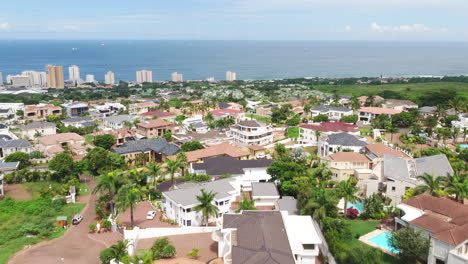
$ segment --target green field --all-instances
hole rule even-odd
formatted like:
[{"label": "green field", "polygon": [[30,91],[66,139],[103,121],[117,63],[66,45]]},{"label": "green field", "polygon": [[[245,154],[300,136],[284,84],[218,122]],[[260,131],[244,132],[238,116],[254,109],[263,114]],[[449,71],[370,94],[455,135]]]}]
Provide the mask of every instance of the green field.
[{"label": "green field", "polygon": [[[23,183],[23,185],[28,192],[32,195],[33,199],[39,197],[42,190],[48,189],[49,187],[55,190],[61,188],[62,188],[62,184],[52,181],[41,181],[37,182],[29,182]],[[85,183],[80,182],[80,184],[76,187],[79,195],[87,195],[91,194],[89,189]]]},{"label": "green field", "polygon": [[258,121],[264,122],[271,123],[271,117],[267,116],[262,116],[254,114],[246,114],[246,117],[252,118]]},{"label": "green field", "polygon": [[299,128],[297,127],[289,127],[287,131],[286,135],[288,138],[297,139],[299,136]]}]

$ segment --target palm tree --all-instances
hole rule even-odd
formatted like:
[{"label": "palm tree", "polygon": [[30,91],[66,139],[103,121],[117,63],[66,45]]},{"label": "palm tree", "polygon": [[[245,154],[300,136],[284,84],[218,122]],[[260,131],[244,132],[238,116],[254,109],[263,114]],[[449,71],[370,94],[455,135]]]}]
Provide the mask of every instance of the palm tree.
[{"label": "palm tree", "polygon": [[439,197],[441,189],[441,186],[444,179],[443,177],[436,177],[433,175],[426,173],[422,174],[424,175],[417,176],[417,179],[422,181],[425,185],[420,185],[415,188],[415,194],[427,193],[428,194],[432,196]]},{"label": "palm tree", "polygon": [[114,198],[117,193],[118,190],[122,183],[121,177],[121,173],[117,172],[118,171],[115,171],[104,174],[96,178],[96,187],[94,188],[93,193],[101,192],[102,193],[106,193],[109,195],[111,207],[111,214],[115,214],[115,206]]},{"label": "palm tree", "polygon": [[130,207],[131,227],[134,227],[134,209],[137,203],[143,200],[144,197],[142,189],[140,185],[133,183],[135,184],[128,184],[121,187],[118,192],[116,196],[116,204],[119,209],[123,211]]},{"label": "palm tree", "polygon": [[312,197],[307,203],[302,210],[302,214],[306,214],[311,215],[313,219],[317,220],[320,224],[325,217],[330,216],[336,216],[336,203],[337,205],[336,197],[329,193],[325,188],[326,182],[321,182],[318,188],[312,188]]},{"label": "palm tree", "polygon": [[118,243],[113,245],[109,248],[112,250],[113,259],[118,262],[128,254],[127,250],[128,242],[127,240],[120,240],[117,242]]},{"label": "palm tree", "polygon": [[151,175],[153,182],[155,190],[157,186],[157,181],[158,179],[161,175],[161,166],[158,164],[151,162],[146,165],[146,171]]},{"label": "palm tree", "polygon": [[202,212],[202,218],[204,222],[205,220],[206,226],[208,226],[209,217],[212,216],[217,216],[218,210],[218,208],[212,203],[217,193],[213,193],[212,191],[208,192],[206,190],[202,189],[201,191],[201,195],[196,197],[200,204],[196,205],[193,209],[197,212]]},{"label": "palm tree", "polygon": [[181,166],[182,176],[185,176],[185,172],[187,164],[187,157],[185,153],[185,152],[182,151],[178,153],[176,158],[180,165]]},{"label": "palm tree", "polygon": [[131,169],[126,173],[127,179],[128,181],[129,179],[130,183],[135,183],[141,186],[146,184],[146,176],[143,172],[136,169]]},{"label": "palm tree", "polygon": [[347,214],[347,203],[350,202],[355,203],[353,202],[359,201],[359,198],[355,196],[355,194],[358,190],[356,186],[356,182],[355,178],[350,177],[348,180],[340,182],[338,185],[337,192],[338,193],[340,197],[344,199],[344,214],[345,218],[347,217],[346,212]]},{"label": "palm tree", "polygon": [[239,205],[239,209],[236,210],[236,213],[238,213],[245,210],[256,210],[255,204],[255,200],[251,199],[250,198],[247,194],[248,193],[242,193],[242,195],[243,199],[240,201],[234,203],[238,205]]},{"label": "palm tree", "polygon": [[387,132],[391,134],[391,141],[393,144],[393,138],[394,134],[398,133],[399,129],[392,125],[387,128]]},{"label": "palm tree", "polygon": [[446,188],[447,193],[454,195],[455,195],[457,201],[463,203],[464,199],[468,196],[468,178],[466,174],[465,175],[461,175],[456,172],[452,175],[448,174],[446,180],[445,178],[444,184]]},{"label": "palm tree", "polygon": [[170,174],[171,175],[171,179],[173,184],[172,186],[173,188],[176,184],[175,173],[179,170],[181,166],[180,162],[176,159],[177,160],[173,160],[167,159],[166,162],[166,172]]},{"label": "palm tree", "polygon": [[318,146],[319,139],[322,133],[322,131],[317,129],[317,130],[314,131],[314,132],[316,139],[317,144]]},{"label": "palm tree", "polygon": [[315,176],[321,181],[326,181],[331,179],[332,173],[328,166],[325,162],[323,162],[317,161],[319,162],[317,167],[315,171]]},{"label": "palm tree", "polygon": [[357,95],[353,95],[350,99],[350,105],[352,109],[353,110],[358,110],[361,106],[359,99]]}]

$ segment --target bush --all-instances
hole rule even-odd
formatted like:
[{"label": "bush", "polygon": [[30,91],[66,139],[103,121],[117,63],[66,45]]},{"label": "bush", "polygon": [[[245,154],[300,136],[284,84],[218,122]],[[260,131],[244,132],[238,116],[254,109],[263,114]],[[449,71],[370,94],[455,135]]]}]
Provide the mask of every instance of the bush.
[{"label": "bush", "polygon": [[166,237],[155,240],[151,249],[153,257],[153,260],[156,260],[164,258],[170,258],[175,256],[176,254],[176,250],[174,246],[170,244],[169,239]]},{"label": "bush", "polygon": [[196,259],[200,256],[199,255],[200,248],[194,248],[189,252],[188,251],[187,256],[192,257],[190,258]]},{"label": "bush", "polygon": [[108,248],[106,248],[100,252],[99,258],[100,258],[102,264],[109,264],[112,259],[114,258],[114,254],[112,249]]},{"label": "bush", "polygon": [[101,225],[102,227],[108,230],[110,230],[112,223],[110,221],[106,220],[104,220]]},{"label": "bush", "polygon": [[348,218],[354,219],[358,217],[359,215],[359,211],[356,209],[352,208],[348,208],[346,214]]},{"label": "bush", "polygon": [[160,190],[152,188],[151,188],[148,193],[153,200],[156,199],[160,199],[162,198],[162,194]]},{"label": "bush", "polygon": [[185,176],[185,180],[188,181],[203,182],[208,181],[212,179],[212,176],[205,174],[188,174]]},{"label": "bush", "polygon": [[181,150],[185,152],[188,152],[204,148],[202,144],[200,142],[196,141],[190,141],[181,145]]},{"label": "bush", "polygon": [[88,225],[88,227],[90,232],[94,232],[96,229],[96,224],[92,224]]}]

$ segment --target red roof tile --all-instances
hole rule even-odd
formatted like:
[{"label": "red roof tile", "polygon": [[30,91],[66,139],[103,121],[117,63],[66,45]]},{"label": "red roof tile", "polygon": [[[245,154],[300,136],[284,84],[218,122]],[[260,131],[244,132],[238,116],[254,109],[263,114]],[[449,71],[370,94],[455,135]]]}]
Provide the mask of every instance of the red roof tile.
[{"label": "red roof tile", "polygon": [[323,122],[318,125],[310,124],[303,124],[298,127],[300,127],[306,129],[319,130],[325,132],[357,132],[358,130],[358,126],[356,125],[340,122]]}]

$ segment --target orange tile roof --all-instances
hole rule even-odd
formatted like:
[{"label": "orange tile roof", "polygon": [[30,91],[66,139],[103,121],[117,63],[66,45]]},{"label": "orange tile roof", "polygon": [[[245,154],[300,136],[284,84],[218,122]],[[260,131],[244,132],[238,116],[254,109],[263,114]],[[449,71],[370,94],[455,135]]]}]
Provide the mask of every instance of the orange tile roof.
[{"label": "orange tile roof", "polygon": [[358,110],[360,112],[366,112],[374,114],[383,114],[392,115],[397,114],[403,112],[400,110],[395,110],[390,108],[372,107],[363,107]]},{"label": "orange tile roof", "polygon": [[152,102],[142,102],[138,103],[136,103],[135,102],[134,107],[156,107],[157,105],[156,103]]},{"label": "orange tile roof", "polygon": [[370,160],[364,155],[359,153],[353,152],[339,152],[332,154],[328,157],[334,161],[338,161],[345,162],[349,161],[350,162],[370,162]]},{"label": "orange tile roof", "polygon": [[213,146],[198,150],[187,152],[186,151],[187,161],[190,162],[194,162],[204,158],[218,156],[228,156],[237,158],[241,157],[248,156],[251,154],[237,147],[231,145],[227,143],[223,143],[223,144]]},{"label": "orange tile roof", "polygon": [[144,128],[151,128],[162,127],[171,126],[175,125],[173,124],[161,119],[152,119],[154,120],[150,120],[142,122],[137,124],[137,126],[140,126]]},{"label": "orange tile roof", "polygon": [[397,157],[406,158],[406,159],[409,158],[407,155],[400,151],[387,146],[385,144],[381,143],[376,143],[374,144],[370,144],[365,147],[366,148],[371,152],[377,156],[379,157],[383,157],[386,154],[392,155]]},{"label": "orange tile roof", "polygon": [[52,145],[60,143],[61,142],[74,140],[72,141],[84,141],[84,137],[81,136],[75,133],[60,133],[58,134],[51,135],[40,137],[39,136],[38,141],[40,144],[47,145]]}]

